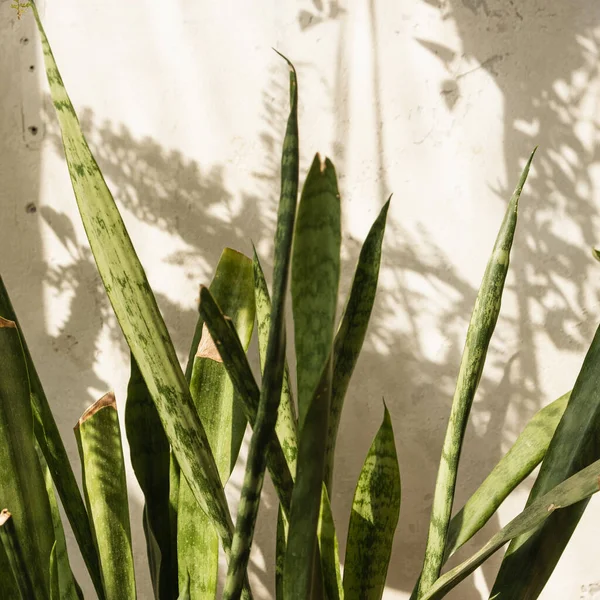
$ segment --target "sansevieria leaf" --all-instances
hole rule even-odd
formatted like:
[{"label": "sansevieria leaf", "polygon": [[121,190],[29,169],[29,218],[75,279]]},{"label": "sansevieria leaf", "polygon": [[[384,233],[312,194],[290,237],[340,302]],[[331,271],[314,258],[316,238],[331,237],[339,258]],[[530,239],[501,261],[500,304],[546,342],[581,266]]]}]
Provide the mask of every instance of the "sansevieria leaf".
[{"label": "sansevieria leaf", "polygon": [[177,581],[177,563],[176,548],[172,546],[171,521],[168,517],[170,508],[170,446],[158,414],[136,362],[132,354],[131,359],[131,372],[127,392],[127,399],[125,409],[125,427],[130,449],[131,462],[137,480],[144,495],[145,502],[142,517],[151,579],[155,600],[175,600],[178,594]]},{"label": "sansevieria leaf", "polygon": [[509,265],[510,253],[517,221],[518,202],[534,155],[535,149],[526,164],[516,188],[510,200],[480,287],[469,325],[461,362],[437,476],[423,568],[420,580],[418,598],[422,596],[438,577],[444,558],[448,527],[450,521],[462,444],[472,404],[483,370],[488,347],[499,315],[503,290]]},{"label": "sansevieria leaf", "polygon": [[2,547],[2,551],[13,576],[14,588],[8,587],[2,589],[3,594],[18,594],[13,597],[23,600],[42,598],[46,597],[43,589],[39,589],[37,594],[31,578],[31,569],[25,556],[24,551],[19,540],[11,513],[7,509],[3,509],[0,514],[0,544]]},{"label": "sansevieria leaf", "polygon": [[506,498],[533,470],[543,459],[560,420],[566,408],[571,393],[570,391],[536,413],[526,426],[506,455],[498,463],[484,481],[468,500],[465,505],[451,520],[447,538],[446,557],[450,556],[477,533],[487,522]]},{"label": "sansevieria leaf", "polygon": [[328,600],[343,600],[344,596],[343,584],[340,567],[339,548],[332,511],[326,486],[323,484],[321,503],[318,527],[318,541],[325,594]]},{"label": "sansevieria leaf", "polygon": [[[195,358],[191,380],[191,390],[195,405],[205,429],[219,472],[222,484],[226,484],[235,465],[246,427],[246,419],[242,403],[231,382],[208,328],[204,326]],[[186,482],[182,479],[180,486],[178,517],[178,558],[180,587],[184,586],[188,576],[191,597],[199,600],[215,598],[217,592],[218,574],[218,537],[209,519],[200,511],[197,503]],[[255,311],[252,261],[243,254],[228,248],[222,254],[210,286],[211,292],[237,332],[243,349],[247,351],[253,330]],[[234,551],[229,563],[236,561]]]},{"label": "sansevieria leaf", "polygon": [[322,483],[324,472],[331,390],[333,337],[340,269],[341,217],[340,212],[340,199],[334,165],[328,160],[316,155],[305,181],[297,215],[292,260],[291,287],[294,321],[298,386],[299,434],[297,468],[289,521],[289,533],[284,568],[284,599],[308,598],[312,588]]},{"label": "sansevieria leaf", "polygon": [[345,395],[364,341],[375,298],[380,267],[382,246],[390,200],[388,200],[383,207],[368,234],[360,253],[351,289],[334,342],[334,357],[331,405],[328,430],[327,453],[325,468],[325,482],[331,491],[336,441]]},{"label": "sansevieria leaf", "polygon": [[88,408],[84,413],[75,427],[75,431],[82,467],[82,478],[85,498],[91,525],[99,555],[104,592],[107,600],[135,600],[136,596],[126,479],[118,416],[114,394],[108,393]]},{"label": "sansevieria leaf", "polygon": [[189,389],[165,324],[117,207],[85,139],[52,54],[34,3],[32,5],[41,35],[47,75],[52,99],[60,124],[67,163],[80,213],[100,275],[123,333],[145,381],[179,465],[197,500],[213,521],[228,556],[233,532],[233,525],[224,493],[206,435],[193,404]]},{"label": "sansevieria leaf", "polygon": [[344,591],[346,600],[380,600],[383,595],[394,535],[399,516],[401,499],[401,488],[400,475],[393,430],[388,410],[384,405],[384,417],[383,422],[372,444],[360,474],[353,500],[344,565]]},{"label": "sansevieria leaf", "polygon": [[[530,503],[528,507],[499,532],[495,535],[474,555],[439,578],[423,597],[423,600],[438,600],[447,595],[449,591],[474,571],[496,551],[510,540],[531,531],[537,531],[547,520],[587,499],[599,490],[600,460],[598,460]],[[506,596],[512,600],[521,600],[522,596]],[[505,598],[502,596],[495,596],[492,592],[492,598]],[[534,596],[523,596],[529,598]]]},{"label": "sansevieria leaf", "polygon": [[285,304],[298,192],[299,162],[297,107],[298,103],[297,81],[295,70],[291,62],[286,59],[290,73],[290,112],[283,147],[281,167],[281,190],[276,229],[274,250],[273,303],[270,319],[260,398],[248,455],[232,548],[232,553],[223,595],[224,600],[235,600],[239,597],[249,558],[262,489],[269,445],[275,431],[286,364]]},{"label": "sansevieria leaf", "polygon": [[[599,326],[586,356],[564,413],[549,446],[527,502],[527,506],[532,505],[538,498],[569,477],[600,458],[600,447],[598,434],[600,427],[600,330]],[[565,548],[587,505],[587,501],[583,501],[551,516],[540,529],[518,538],[511,543],[506,553],[492,591],[492,596],[504,600],[515,597],[525,600],[537,598],[544,587]]]},{"label": "sansevieria leaf", "polygon": [[23,332],[2,279],[0,276],[0,315],[16,324],[21,340],[29,377],[33,415],[35,438],[46,462],[56,489],[93,583],[97,595],[102,600],[103,596],[99,564],[85,505],[67,454],[66,450],[24,337]]},{"label": "sansevieria leaf", "polygon": [[50,554],[55,541],[53,524],[48,495],[42,470],[35,447],[29,378],[18,329],[15,322],[0,317],[0,474],[0,506],[9,509],[13,516],[8,526],[9,530],[13,529],[28,566],[28,576],[34,591],[31,600],[46,599],[49,593],[49,566]]}]

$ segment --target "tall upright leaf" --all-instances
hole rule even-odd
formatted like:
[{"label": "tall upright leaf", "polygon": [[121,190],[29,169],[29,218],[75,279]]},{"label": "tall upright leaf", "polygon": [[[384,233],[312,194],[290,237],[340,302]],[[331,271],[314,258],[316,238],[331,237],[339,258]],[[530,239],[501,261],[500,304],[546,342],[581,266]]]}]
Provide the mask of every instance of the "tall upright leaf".
[{"label": "tall upright leaf", "polygon": [[238,599],[240,592],[249,557],[262,489],[267,459],[267,449],[275,430],[281,398],[285,367],[286,336],[285,331],[285,303],[297,201],[299,170],[299,151],[297,109],[298,99],[296,72],[292,63],[283,57],[288,64],[290,73],[290,112],[283,147],[281,167],[281,189],[274,248],[274,268],[273,299],[260,398],[248,455],[232,548],[232,553],[223,595],[223,599]]},{"label": "tall upright leaf", "polygon": [[[570,399],[546,453],[539,473],[527,501],[528,506],[564,480],[600,458],[600,377],[600,330],[599,326],[586,356],[572,392]],[[504,599],[515,597],[526,599],[536,598],[540,594],[564,550],[587,505],[585,500],[551,516],[539,530],[533,531],[513,541],[508,548],[492,591],[492,596]]]},{"label": "tall upright leaf", "polygon": [[510,200],[482,281],[471,318],[462,357],[439,467],[434,495],[423,569],[419,585],[419,598],[423,595],[438,577],[444,558],[448,527],[451,515],[462,443],[471,407],[482,373],[489,344],[499,315],[504,284],[508,270],[511,249],[517,222],[518,202],[534,155],[535,149],[526,164],[516,188]]},{"label": "tall upright leaf", "polygon": [[401,500],[401,482],[393,430],[389,412],[384,405],[384,420],[372,444],[360,474],[353,500],[344,565],[344,593],[346,600],[380,600],[383,595],[395,530],[398,522]]},{"label": "tall upright leaf", "polygon": [[108,393],[89,407],[84,413],[75,427],[75,434],[81,459],[84,494],[94,537],[99,555],[104,592],[107,600],[135,600],[136,596],[126,479],[118,416],[114,394]]},{"label": "tall upright leaf", "polygon": [[323,482],[331,392],[333,336],[340,267],[340,200],[333,163],[316,155],[304,185],[297,217],[292,258],[292,294],[298,383],[299,441],[296,478],[292,496],[288,542],[284,567],[284,599],[309,598],[312,583],[322,483]]},{"label": "tall upright leaf", "polygon": [[[492,537],[480,550],[468,559],[439,578],[431,588],[423,595],[423,600],[439,600],[447,595],[449,591],[473,572],[494,553],[507,542],[513,539],[532,531],[539,531],[550,518],[584,502],[592,495],[598,492],[599,488],[598,482],[600,477],[600,459],[569,478],[532,502],[524,510],[499,532]],[[522,599],[521,595],[498,595],[492,591],[492,598]],[[528,595],[522,598],[534,598]]]},{"label": "tall upright leaf", "polygon": [[213,521],[228,556],[233,532],[233,526],[226,499],[204,429],[194,408],[189,389],[165,324],[117,207],[86,141],[52,54],[34,3],[32,5],[41,35],[47,75],[52,99],[60,124],[69,172],[82,219],[99,272],[126,340],[144,378],[180,467],[199,503]]},{"label": "tall upright leaf", "polygon": [[344,592],[340,566],[339,548],[332,511],[326,486],[323,483],[318,529],[318,541],[323,577],[324,589],[327,600],[343,600],[344,596]]},{"label": "tall upright leaf", "polygon": [[15,533],[28,566],[30,580],[35,591],[34,600],[47,598],[49,591],[49,563],[51,551],[55,541],[51,511],[43,474],[36,451],[33,430],[33,421],[28,372],[17,326],[14,322],[0,317],[0,471],[2,475],[0,483],[0,505],[9,509],[13,515],[10,528],[14,525]]},{"label": "tall upright leaf", "polygon": [[327,452],[324,478],[329,490],[331,490],[337,436],[345,395],[363,344],[375,298],[381,260],[381,251],[390,199],[384,205],[369,232],[361,250],[351,289],[341,321],[334,342],[334,357],[332,391],[328,431]]},{"label": "tall upright leaf", "polygon": [[125,412],[125,427],[130,449],[130,458],[135,475],[145,499],[142,520],[146,541],[147,554],[154,597],[158,600],[174,600],[178,597],[177,580],[177,564],[176,547],[172,546],[171,521],[168,517],[170,509],[170,446],[154,404],[133,355],[131,355],[131,371],[128,385]]},{"label": "tall upright leaf", "polygon": [[560,420],[566,408],[571,393],[570,391],[536,413],[526,426],[506,455],[497,464],[479,487],[471,496],[464,506],[452,519],[449,526],[446,549],[446,558],[451,555],[478,532],[487,522],[506,498],[533,470],[543,459]]},{"label": "tall upright leaf", "polygon": [[[227,482],[236,463],[246,426],[246,420],[241,399],[235,391],[208,328],[204,326],[194,363],[191,381],[192,397],[206,431],[210,445],[218,467],[222,484]],[[180,482],[178,521],[178,547],[179,583],[182,590],[188,576],[190,593],[193,598],[214,598],[217,592],[218,570],[218,537],[209,519],[202,514],[194,497],[185,481]],[[255,312],[253,274],[252,262],[249,258],[231,249],[224,250],[209,288],[237,332],[244,352],[248,348],[253,330]],[[234,550],[229,564],[236,562]]]},{"label": "tall upright leaf", "polygon": [[20,336],[29,376],[35,435],[36,440],[50,471],[52,479],[93,583],[97,595],[102,600],[103,595],[98,558],[94,544],[85,506],[63,442],[36,369],[26,343],[23,333],[2,278],[0,276],[0,315],[16,323]]}]

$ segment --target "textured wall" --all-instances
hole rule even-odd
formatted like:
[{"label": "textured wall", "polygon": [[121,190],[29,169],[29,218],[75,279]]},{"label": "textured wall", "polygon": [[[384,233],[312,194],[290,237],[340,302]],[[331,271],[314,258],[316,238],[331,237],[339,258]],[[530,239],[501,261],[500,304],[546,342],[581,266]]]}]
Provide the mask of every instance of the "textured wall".
[{"label": "textured wall", "polygon": [[[598,156],[600,8],[595,0],[420,0],[188,1],[46,1],[41,7],[55,55],[91,145],[120,206],[182,359],[194,328],[197,284],[208,280],[224,245],[248,252],[252,238],[269,267],[278,183],[278,163],[287,105],[287,67],[270,49],[273,45],[294,60],[299,72],[302,168],[318,150],[332,157],[340,174],[344,219],[344,292],[368,226],[389,193],[394,192],[379,296],[362,358],[356,370],[341,426],[333,504],[343,542],[353,489],[362,461],[382,416],[381,397],[385,395],[395,427],[403,484],[403,504],[385,598],[407,598],[420,565],[439,453],[466,328],[476,292],[506,202],[527,154],[536,143],[541,146],[522,200],[521,217],[502,313],[466,436],[457,502],[467,498],[537,409],[571,388],[600,316],[598,270],[588,248],[598,242]],[[71,429],[85,407],[110,388],[123,403],[128,372],[128,355],[95,271],[78,216],[39,59],[30,15],[18,22],[8,0],[0,0],[0,269],[11,293],[73,460],[78,461]],[[594,498],[543,596],[546,600],[585,597],[595,591],[600,500]],[[259,597],[267,597],[272,586],[274,495],[268,487],[250,576]],[[130,476],[140,598],[151,597],[143,555],[140,494]],[[500,561],[497,556],[460,587],[452,597],[473,600],[485,596]],[[471,550],[512,517],[524,503],[531,481],[526,482],[471,546]]]}]

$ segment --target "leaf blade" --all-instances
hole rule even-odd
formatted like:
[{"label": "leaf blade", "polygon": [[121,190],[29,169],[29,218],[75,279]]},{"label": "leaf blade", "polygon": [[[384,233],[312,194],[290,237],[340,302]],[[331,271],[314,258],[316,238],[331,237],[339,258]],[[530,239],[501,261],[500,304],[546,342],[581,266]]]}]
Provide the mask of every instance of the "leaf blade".
[{"label": "leaf blade", "polygon": [[345,597],[349,600],[380,600],[383,594],[394,535],[400,513],[401,493],[400,475],[391,419],[387,409],[384,405],[384,420],[370,448],[357,483],[349,525],[343,582]]},{"label": "leaf blade", "polygon": [[482,280],[469,325],[443,448],[436,483],[423,568],[419,585],[419,598],[423,595],[439,576],[444,557],[447,534],[451,514],[461,449],[470,410],[483,369],[487,350],[498,318],[504,284],[508,270],[510,253],[517,221],[518,202],[534,155],[535,149],[528,160],[509,203]]}]

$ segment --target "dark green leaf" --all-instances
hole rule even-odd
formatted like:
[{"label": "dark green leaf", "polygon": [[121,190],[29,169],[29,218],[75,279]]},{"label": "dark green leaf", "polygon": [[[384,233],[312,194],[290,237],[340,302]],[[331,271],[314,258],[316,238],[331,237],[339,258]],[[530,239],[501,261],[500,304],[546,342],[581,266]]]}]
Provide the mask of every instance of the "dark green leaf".
[{"label": "dark green leaf", "polygon": [[[29,563],[19,540],[11,514],[7,509],[3,509],[0,515],[0,542],[9,565],[16,585],[16,590],[22,600],[36,600],[39,598],[47,598],[42,589],[35,588],[32,579],[32,572],[40,565]],[[8,590],[3,589],[3,593],[7,593]]]}]

